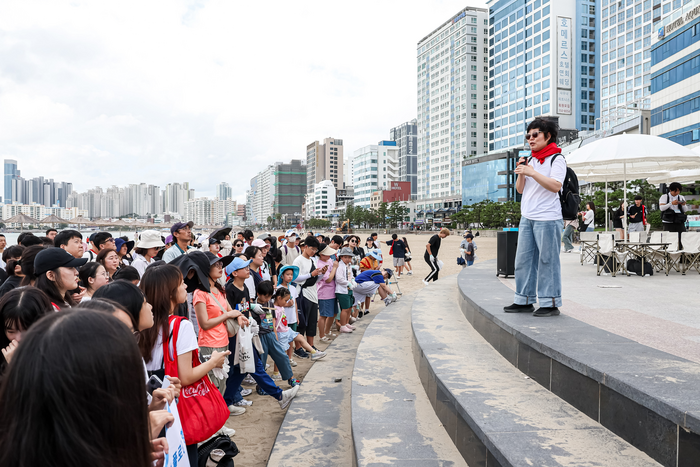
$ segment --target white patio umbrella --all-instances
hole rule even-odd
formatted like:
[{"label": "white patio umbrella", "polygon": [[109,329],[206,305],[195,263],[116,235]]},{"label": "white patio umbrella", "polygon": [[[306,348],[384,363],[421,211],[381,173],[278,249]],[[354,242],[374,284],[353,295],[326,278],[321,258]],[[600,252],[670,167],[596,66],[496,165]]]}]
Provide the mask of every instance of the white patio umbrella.
[{"label": "white patio umbrella", "polygon": [[[656,185],[663,183],[679,182],[680,183],[693,183],[696,181],[700,180],[700,169],[686,169],[675,170],[666,174],[660,173],[652,175],[648,179],[649,183]],[[700,154],[700,146],[696,147],[691,150]]]},{"label": "white patio umbrella", "polygon": [[[645,174],[657,172],[667,172],[683,169],[700,169],[700,154],[683,146],[662,137],[639,134],[623,134],[604,138],[584,146],[574,151],[566,157],[568,166],[572,168],[582,180],[586,180],[596,176],[611,176],[624,182],[624,201],[627,205],[627,191],[626,182],[629,176],[643,179]],[[625,239],[627,234],[627,229],[625,223]],[[608,180],[613,181],[613,177]]]}]

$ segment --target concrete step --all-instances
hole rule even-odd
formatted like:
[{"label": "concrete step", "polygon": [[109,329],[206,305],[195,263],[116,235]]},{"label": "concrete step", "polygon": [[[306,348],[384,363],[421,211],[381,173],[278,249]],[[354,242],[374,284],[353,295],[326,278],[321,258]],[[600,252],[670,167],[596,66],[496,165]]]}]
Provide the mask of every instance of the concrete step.
[{"label": "concrete step", "polygon": [[298,467],[303,466],[326,467],[351,467],[355,465],[354,452],[351,425],[351,383],[356,351],[366,330],[377,315],[373,312],[354,323],[357,329],[352,333],[339,335],[326,350],[329,355],[314,364],[304,379],[298,395],[292,402],[278,433],[267,465],[274,467]]},{"label": "concrete step", "polygon": [[416,368],[412,360],[410,314],[413,301],[413,295],[407,295],[382,310],[366,330],[357,352],[352,379],[352,429],[358,466],[396,465],[409,467],[450,466],[466,466],[465,462],[437,417],[420,382]]},{"label": "concrete step", "polygon": [[[700,465],[700,364],[650,347],[567,316],[565,306],[560,317],[536,318],[527,313],[503,313],[503,307],[512,303],[514,292],[495,276],[495,261],[489,261],[467,268],[458,275],[459,305],[466,319],[481,336],[511,364],[553,393],[665,466],[675,467]],[[591,284],[584,281],[579,287],[588,289],[590,294],[603,294],[600,289],[590,289]],[[629,300],[614,294],[607,294],[611,301]],[[623,323],[634,328],[636,323]]]},{"label": "concrete step", "polygon": [[435,412],[469,466],[600,466],[639,467],[660,465],[653,459],[548,390],[520,371],[494,349],[469,323],[460,309],[456,275],[432,283],[416,295],[411,312],[413,336],[413,354],[420,378]]}]

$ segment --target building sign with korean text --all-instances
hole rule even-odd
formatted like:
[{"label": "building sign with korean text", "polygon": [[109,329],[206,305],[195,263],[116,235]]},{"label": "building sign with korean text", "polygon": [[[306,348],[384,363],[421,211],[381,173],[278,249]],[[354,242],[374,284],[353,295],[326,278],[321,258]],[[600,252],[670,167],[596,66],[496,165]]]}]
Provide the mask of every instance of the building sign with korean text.
[{"label": "building sign with korean text", "polygon": [[572,91],[569,89],[557,89],[557,113],[561,115],[572,115]]},{"label": "building sign with korean text", "polygon": [[571,61],[572,51],[572,22],[571,18],[563,17],[557,17],[557,22],[558,26],[557,33],[557,88],[564,89],[571,89],[572,83],[572,65]]}]

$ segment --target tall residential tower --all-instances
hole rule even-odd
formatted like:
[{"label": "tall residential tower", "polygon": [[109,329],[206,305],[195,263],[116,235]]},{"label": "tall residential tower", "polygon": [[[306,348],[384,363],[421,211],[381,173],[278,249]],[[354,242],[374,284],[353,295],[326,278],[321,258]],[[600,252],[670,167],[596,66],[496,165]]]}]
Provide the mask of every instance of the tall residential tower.
[{"label": "tall residential tower", "polygon": [[418,128],[417,175],[417,198],[422,199],[461,195],[461,162],[463,158],[483,153],[488,149],[488,10],[468,6],[453,16],[418,42],[417,49],[417,119]]}]

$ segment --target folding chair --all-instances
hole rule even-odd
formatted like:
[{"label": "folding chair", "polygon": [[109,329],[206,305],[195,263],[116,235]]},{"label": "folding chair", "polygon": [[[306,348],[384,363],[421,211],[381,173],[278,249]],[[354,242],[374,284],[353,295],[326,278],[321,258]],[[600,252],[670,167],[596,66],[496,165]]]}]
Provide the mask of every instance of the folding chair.
[{"label": "folding chair", "polygon": [[629,242],[633,243],[637,243],[641,242],[641,236],[642,232],[633,232],[629,233]]},{"label": "folding chair", "polygon": [[597,249],[598,251],[598,234],[595,232],[580,232],[580,243],[581,241],[580,260],[582,266],[584,262],[595,262],[596,254]]},{"label": "folding chair", "polygon": [[681,241],[683,245],[683,270],[682,274],[685,274],[689,270],[694,269],[700,274],[700,232],[685,232],[681,234]]},{"label": "folding chair", "polygon": [[642,240],[643,242],[647,242],[648,237],[649,239],[649,234],[651,226],[651,224],[649,223],[647,223]]},{"label": "folding chair", "polygon": [[[394,292],[392,286],[392,285],[396,285],[397,292],[396,293],[397,296],[402,296],[402,293],[400,289],[399,282],[394,275],[391,280],[390,278],[386,283],[386,284],[392,292],[393,293]],[[374,302],[376,297],[378,294],[378,289],[373,296],[370,302]]]},{"label": "folding chair", "polygon": [[[660,251],[660,247],[656,247],[652,246],[651,248],[654,252],[651,257],[647,257],[648,261],[652,264],[652,266],[656,272],[661,272],[659,271],[665,270],[666,265],[665,261],[666,259],[662,251]],[[649,243],[663,243],[664,239],[664,232],[656,231],[651,234],[651,237]]]},{"label": "folding chair", "polygon": [[624,259],[626,255],[616,251],[614,243],[614,238],[613,234],[599,234],[597,242],[599,247],[595,254],[595,260],[597,268],[597,275],[600,276],[601,272],[605,272],[606,267],[614,277],[623,267]]},{"label": "folding chair", "polygon": [[683,273],[683,265],[682,261],[683,251],[679,245],[679,235],[675,232],[665,232],[671,235],[663,241],[670,242],[666,250],[665,264],[666,270],[666,276],[673,269],[679,272]]}]

